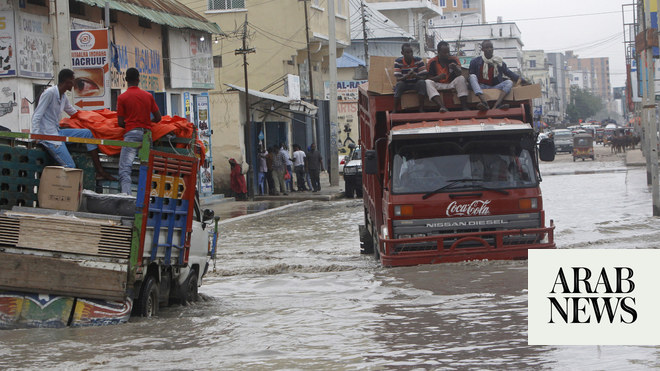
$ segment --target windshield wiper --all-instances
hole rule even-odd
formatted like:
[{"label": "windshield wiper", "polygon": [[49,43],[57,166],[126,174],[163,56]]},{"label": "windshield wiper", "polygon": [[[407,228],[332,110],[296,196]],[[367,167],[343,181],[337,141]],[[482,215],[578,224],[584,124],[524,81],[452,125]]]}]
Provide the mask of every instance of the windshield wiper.
[{"label": "windshield wiper", "polygon": [[459,183],[465,182],[478,181],[483,181],[483,179],[473,178],[465,178],[461,179],[455,179],[447,181],[449,182],[449,183],[433,191],[429,192],[422,196],[422,199],[426,199],[433,195],[434,194],[438,193],[450,187]]},{"label": "windshield wiper", "polygon": [[[483,179],[475,178],[465,178],[461,179],[457,179],[449,180],[449,183],[433,191],[429,192],[422,196],[422,199],[426,199],[437,193],[442,191],[459,183],[470,182],[483,182]],[[508,195],[510,193],[505,190],[497,189],[485,186],[481,184],[474,184],[473,186],[483,190],[486,190],[498,192],[502,194]]]}]

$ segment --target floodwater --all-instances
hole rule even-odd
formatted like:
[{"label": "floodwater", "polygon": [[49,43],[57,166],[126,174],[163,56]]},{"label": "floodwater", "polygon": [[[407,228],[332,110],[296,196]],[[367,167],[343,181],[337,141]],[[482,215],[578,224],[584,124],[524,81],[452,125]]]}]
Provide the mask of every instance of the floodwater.
[{"label": "floodwater", "polygon": [[[164,308],[158,318],[135,320],[123,325],[76,329],[31,329],[0,332],[0,368],[137,369],[469,369],[647,369],[660,367],[660,347],[648,346],[527,346],[527,262],[476,262],[382,269],[371,256],[360,255],[357,226],[363,219],[362,204],[357,200],[309,203],[303,207],[222,225],[221,247],[215,267],[200,289],[205,300],[186,307]],[[657,219],[651,217],[651,199],[644,168],[625,168],[623,162],[556,162],[542,165],[546,217],[556,221],[555,239],[559,248],[655,248],[660,235]]]}]

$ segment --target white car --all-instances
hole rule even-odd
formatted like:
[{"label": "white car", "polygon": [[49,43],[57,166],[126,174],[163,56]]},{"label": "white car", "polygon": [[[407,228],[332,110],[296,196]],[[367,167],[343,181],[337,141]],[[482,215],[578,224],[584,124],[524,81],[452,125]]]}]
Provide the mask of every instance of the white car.
[{"label": "white car", "polygon": [[348,159],[348,155],[346,155],[340,154],[338,160],[338,170],[339,174],[343,174],[344,167],[349,160]]}]

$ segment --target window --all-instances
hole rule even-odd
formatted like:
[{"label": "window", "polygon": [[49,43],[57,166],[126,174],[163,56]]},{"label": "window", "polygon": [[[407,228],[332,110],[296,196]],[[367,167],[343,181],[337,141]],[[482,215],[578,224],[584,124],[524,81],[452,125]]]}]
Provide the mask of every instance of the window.
[{"label": "window", "polygon": [[456,8],[457,8],[458,4],[457,6],[457,0],[453,0],[453,7]]},{"label": "window", "polygon": [[463,7],[464,9],[469,8],[470,8],[469,0],[463,0]]},{"label": "window", "polygon": [[46,2],[46,0],[27,0],[28,5],[29,4],[41,6],[48,6]]},{"label": "window", "polygon": [[531,68],[535,68],[536,66],[536,60],[530,60],[529,63],[529,67]]},{"label": "window", "polygon": [[245,9],[245,0],[208,0],[208,10],[222,10],[241,9]]},{"label": "window", "polygon": [[320,7],[320,0],[312,0],[312,5],[318,7]]},{"label": "window", "polygon": [[337,0],[336,5],[335,14],[338,15],[344,15],[344,0]]},{"label": "window", "polygon": [[215,55],[217,56],[213,56],[213,62],[214,68],[221,68],[222,66],[222,55]]},{"label": "window", "polygon": [[446,7],[446,0],[440,0],[439,3],[440,7],[444,7],[442,8]]}]

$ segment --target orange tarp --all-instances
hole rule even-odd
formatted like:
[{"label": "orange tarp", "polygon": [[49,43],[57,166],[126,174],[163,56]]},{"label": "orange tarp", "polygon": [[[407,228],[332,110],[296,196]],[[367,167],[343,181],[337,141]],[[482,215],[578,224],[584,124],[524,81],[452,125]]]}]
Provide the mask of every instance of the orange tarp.
[{"label": "orange tarp", "polygon": [[[95,111],[79,111],[69,118],[65,118],[60,121],[60,127],[77,128],[85,128],[90,130],[95,138],[104,139],[123,140],[124,128],[118,127],[117,113],[107,109]],[[171,132],[178,137],[191,138],[193,131],[193,124],[188,121],[184,118],[177,116],[163,116],[160,122],[152,125],[152,134],[153,140],[156,140]],[[120,147],[114,146],[100,145],[99,148],[102,152],[108,155],[116,155],[120,153]]]}]

